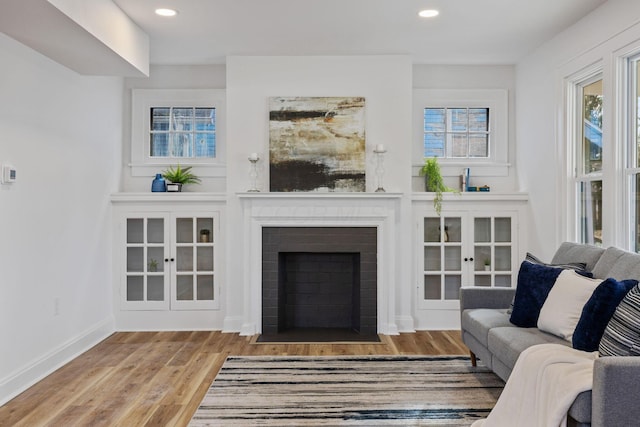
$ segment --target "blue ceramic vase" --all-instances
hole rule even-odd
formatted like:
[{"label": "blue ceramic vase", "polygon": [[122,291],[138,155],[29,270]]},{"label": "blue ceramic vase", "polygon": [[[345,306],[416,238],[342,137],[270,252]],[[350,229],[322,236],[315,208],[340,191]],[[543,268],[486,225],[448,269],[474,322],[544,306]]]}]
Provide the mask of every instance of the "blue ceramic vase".
[{"label": "blue ceramic vase", "polygon": [[152,192],[166,192],[166,182],[162,175],[163,174],[158,173],[154,179],[152,183]]}]

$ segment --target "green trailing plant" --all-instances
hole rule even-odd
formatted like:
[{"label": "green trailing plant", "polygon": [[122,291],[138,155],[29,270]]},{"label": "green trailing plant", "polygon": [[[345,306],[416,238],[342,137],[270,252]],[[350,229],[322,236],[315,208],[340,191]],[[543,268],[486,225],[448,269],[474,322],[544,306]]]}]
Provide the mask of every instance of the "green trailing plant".
[{"label": "green trailing plant", "polygon": [[162,173],[163,177],[168,180],[172,183],[179,184],[197,184],[201,182],[200,178],[195,175],[191,172],[192,166],[182,168],[179,163],[175,169],[172,165]]},{"label": "green trailing plant", "polygon": [[420,170],[420,176],[425,176],[425,188],[427,192],[435,192],[434,204],[434,208],[440,217],[443,197],[442,192],[456,192],[456,190],[446,186],[443,179],[438,161],[436,157],[431,158],[426,158],[424,164]]}]

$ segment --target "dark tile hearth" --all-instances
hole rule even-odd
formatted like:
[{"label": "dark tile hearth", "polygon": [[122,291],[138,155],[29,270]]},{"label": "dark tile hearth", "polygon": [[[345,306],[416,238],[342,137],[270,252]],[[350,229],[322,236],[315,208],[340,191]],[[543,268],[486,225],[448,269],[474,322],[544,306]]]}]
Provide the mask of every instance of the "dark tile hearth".
[{"label": "dark tile hearth", "polygon": [[277,342],[296,343],[316,343],[339,342],[382,342],[377,334],[362,334],[357,331],[344,328],[293,328],[274,334],[263,334],[259,336],[256,342],[263,343],[273,343]]}]

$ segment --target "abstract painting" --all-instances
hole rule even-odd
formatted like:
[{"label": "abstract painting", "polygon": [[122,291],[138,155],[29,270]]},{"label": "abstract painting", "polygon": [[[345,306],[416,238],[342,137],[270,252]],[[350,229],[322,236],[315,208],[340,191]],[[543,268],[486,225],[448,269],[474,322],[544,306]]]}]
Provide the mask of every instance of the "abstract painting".
[{"label": "abstract painting", "polygon": [[365,192],[365,138],[364,111],[365,99],[361,97],[271,97],[269,101],[270,171],[270,192],[318,191],[357,192]]}]

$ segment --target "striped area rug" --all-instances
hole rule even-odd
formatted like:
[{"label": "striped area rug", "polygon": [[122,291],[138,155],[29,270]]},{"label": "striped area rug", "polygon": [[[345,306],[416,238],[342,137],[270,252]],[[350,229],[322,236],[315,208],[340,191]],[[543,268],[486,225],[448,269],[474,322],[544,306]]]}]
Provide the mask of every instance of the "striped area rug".
[{"label": "striped area rug", "polygon": [[382,425],[409,426],[469,426],[475,419],[486,417],[502,390],[505,383],[485,367],[471,367],[468,356],[384,356],[300,357],[228,357],[190,422],[190,427],[209,426],[286,426],[333,425],[378,426]]}]

